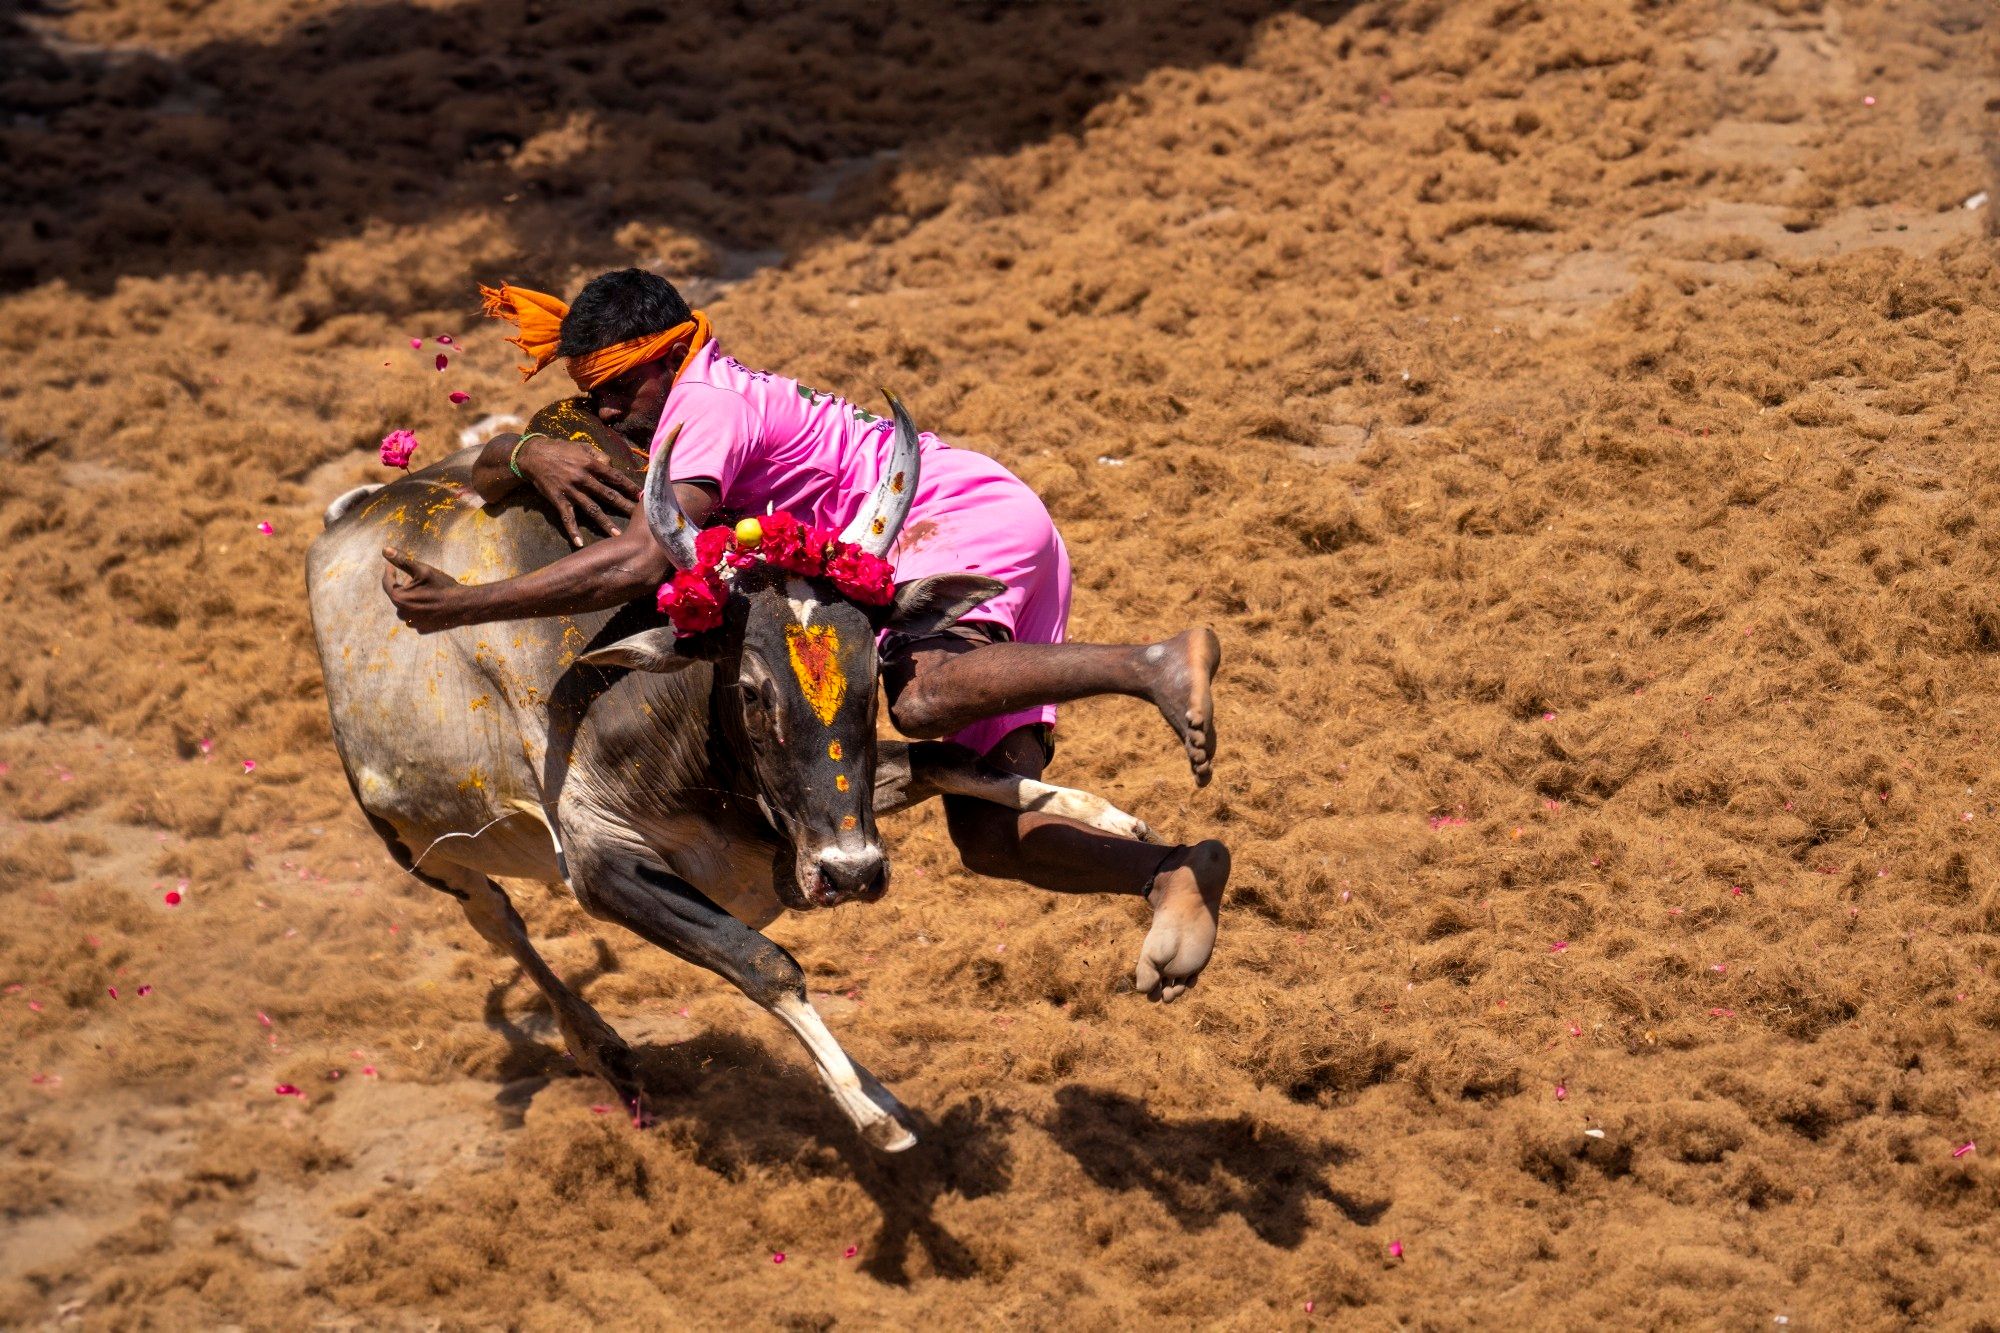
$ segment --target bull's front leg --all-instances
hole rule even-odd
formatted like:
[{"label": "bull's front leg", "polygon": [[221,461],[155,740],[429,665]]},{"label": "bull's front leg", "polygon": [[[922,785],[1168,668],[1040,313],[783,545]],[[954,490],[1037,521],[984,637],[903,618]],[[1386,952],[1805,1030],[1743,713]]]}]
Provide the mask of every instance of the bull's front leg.
[{"label": "bull's front leg", "polygon": [[879,748],[874,809],[879,816],[909,808],[942,793],[977,798],[1010,809],[1062,816],[1109,834],[1155,843],[1160,841],[1145,823],[1091,792],[1055,785],[1009,773],[974,758],[962,747],[946,742],[882,742]]},{"label": "bull's front leg", "polygon": [[582,906],[593,914],[621,925],[676,956],[723,976],[759,1005],[785,1022],[808,1050],[828,1091],[868,1143],[885,1152],[900,1152],[914,1145],[917,1137],[899,1118],[904,1108],[868,1071],[848,1057],[808,1001],[802,969],[788,951],[727,913],[690,884],[661,867],[638,860],[597,860],[572,848],[572,885]]}]

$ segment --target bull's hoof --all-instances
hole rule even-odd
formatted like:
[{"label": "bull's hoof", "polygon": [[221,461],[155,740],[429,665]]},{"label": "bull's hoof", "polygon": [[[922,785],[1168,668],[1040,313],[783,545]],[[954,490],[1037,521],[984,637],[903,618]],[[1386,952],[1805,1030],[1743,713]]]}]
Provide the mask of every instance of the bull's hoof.
[{"label": "bull's hoof", "polygon": [[918,1141],[917,1136],[899,1121],[891,1117],[862,1128],[862,1137],[872,1147],[884,1153],[899,1153],[914,1147]]},{"label": "bull's hoof", "polygon": [[863,1138],[871,1147],[886,1153],[900,1153],[917,1144],[917,1136],[903,1121],[904,1109],[899,1101],[864,1067],[854,1062],[853,1067],[859,1083],[858,1089],[842,1089],[829,1082],[829,1087]]}]

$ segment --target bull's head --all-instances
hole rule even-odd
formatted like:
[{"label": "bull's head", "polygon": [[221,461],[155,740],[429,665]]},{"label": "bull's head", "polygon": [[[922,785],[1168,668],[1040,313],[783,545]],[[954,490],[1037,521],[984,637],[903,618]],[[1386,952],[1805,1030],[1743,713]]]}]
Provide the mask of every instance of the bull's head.
[{"label": "bull's head", "polygon": [[[671,671],[698,659],[715,662],[720,720],[767,819],[796,851],[792,876],[779,876],[778,893],[791,908],[827,907],[849,899],[876,900],[886,891],[889,871],[873,817],[878,687],[877,633],[888,627],[915,634],[936,632],[1005,590],[999,581],[972,574],[940,575],[899,584],[888,606],[868,606],[846,597],[830,579],[804,576],[758,562],[741,569],[729,584],[721,627],[679,642],[671,629],[649,630],[585,655],[584,661],[658,671]],[[918,486],[918,433],[892,394],[895,433],[890,462],[867,504],[841,537],[880,558],[892,549]],[[696,567],[695,532],[677,502],[669,472],[670,439],[651,463],[645,490],[648,523],[678,569]]]}]

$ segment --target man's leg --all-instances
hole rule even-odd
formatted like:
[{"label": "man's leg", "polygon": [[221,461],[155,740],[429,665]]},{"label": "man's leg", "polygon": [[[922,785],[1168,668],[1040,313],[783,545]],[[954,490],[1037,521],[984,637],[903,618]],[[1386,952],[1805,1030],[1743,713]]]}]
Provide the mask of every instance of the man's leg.
[{"label": "man's leg", "polygon": [[1046,704],[1056,704],[1096,695],[1117,694],[1151,700],[1181,738],[1198,787],[1210,781],[1215,750],[1211,684],[1220,661],[1220,645],[1212,632],[1199,628],[1151,645],[1106,645],[1003,642],[974,645],[961,639],[933,638],[911,652],[900,690],[891,682],[891,713],[898,730],[916,739],[944,738],[978,721]]},{"label": "man's leg", "polygon": [[[1135,974],[1136,988],[1155,1000],[1171,1001],[1187,989],[1209,960],[1217,933],[1219,906],[1229,873],[1229,851],[1214,840],[1168,848],[1103,833],[1061,816],[1015,811],[974,798],[946,795],[944,802],[949,830],[967,868],[981,875],[1014,880],[1062,893],[1142,893],[1153,908],[1153,922],[1142,947]],[[987,763],[1025,777],[1040,778],[1049,756],[1039,726],[1016,729],[985,757]]]}]

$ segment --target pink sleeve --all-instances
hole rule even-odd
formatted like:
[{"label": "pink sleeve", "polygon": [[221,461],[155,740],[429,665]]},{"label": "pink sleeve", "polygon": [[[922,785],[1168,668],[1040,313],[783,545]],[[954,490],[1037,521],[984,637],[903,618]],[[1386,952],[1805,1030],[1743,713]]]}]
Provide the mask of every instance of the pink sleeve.
[{"label": "pink sleeve", "polygon": [[723,502],[728,503],[735,480],[757,442],[757,420],[748,400],[737,391],[693,383],[675,391],[655,435],[655,451],[678,424],[682,427],[671,457],[671,476],[676,481],[707,479],[716,482]]}]

